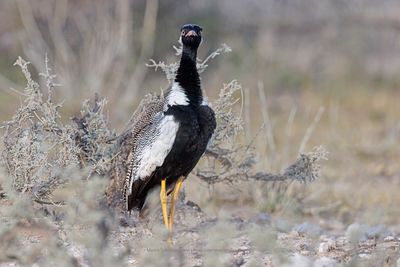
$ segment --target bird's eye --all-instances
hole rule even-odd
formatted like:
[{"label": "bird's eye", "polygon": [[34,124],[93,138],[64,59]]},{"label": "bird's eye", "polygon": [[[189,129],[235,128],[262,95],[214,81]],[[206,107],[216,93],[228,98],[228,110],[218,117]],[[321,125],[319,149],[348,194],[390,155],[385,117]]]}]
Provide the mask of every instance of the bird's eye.
[{"label": "bird's eye", "polygon": [[182,36],[185,35],[185,30],[182,30],[181,33]]}]

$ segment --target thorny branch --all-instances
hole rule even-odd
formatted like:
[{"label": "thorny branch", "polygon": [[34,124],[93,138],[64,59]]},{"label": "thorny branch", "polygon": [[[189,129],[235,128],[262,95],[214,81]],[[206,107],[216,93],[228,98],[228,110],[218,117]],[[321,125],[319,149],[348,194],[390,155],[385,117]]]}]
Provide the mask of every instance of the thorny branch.
[{"label": "thorny branch", "polygon": [[223,170],[218,173],[214,170],[202,170],[196,169],[194,174],[202,180],[208,183],[212,184],[220,182],[227,182],[255,180],[265,182],[269,182],[291,180],[296,180],[302,182],[312,182],[320,176],[320,169],[319,160],[327,160],[327,152],[321,147],[316,147],[313,151],[305,154],[301,154],[300,156],[293,164],[286,168],[282,174],[276,174],[265,172],[252,172],[251,170],[255,161],[250,161],[248,158],[247,165],[243,162],[237,166],[235,164],[237,162],[229,157],[230,152],[229,150],[221,151],[206,150],[206,158],[210,159],[211,158],[221,163]]}]

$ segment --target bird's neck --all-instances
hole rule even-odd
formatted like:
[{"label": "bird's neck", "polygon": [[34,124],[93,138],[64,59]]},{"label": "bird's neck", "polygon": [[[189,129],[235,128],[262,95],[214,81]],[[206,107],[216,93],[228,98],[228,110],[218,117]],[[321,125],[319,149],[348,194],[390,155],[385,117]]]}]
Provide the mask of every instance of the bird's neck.
[{"label": "bird's neck", "polygon": [[188,99],[190,105],[197,106],[201,104],[202,100],[202,93],[200,83],[200,79],[196,64],[197,53],[197,49],[195,49],[184,46],[183,48],[182,55],[180,63],[175,80],[182,88]]}]

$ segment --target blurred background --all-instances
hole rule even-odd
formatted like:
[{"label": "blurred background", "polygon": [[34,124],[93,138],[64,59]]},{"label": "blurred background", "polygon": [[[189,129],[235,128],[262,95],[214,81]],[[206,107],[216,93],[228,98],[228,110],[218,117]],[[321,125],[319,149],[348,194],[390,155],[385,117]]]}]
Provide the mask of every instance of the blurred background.
[{"label": "blurred background", "polygon": [[308,218],[333,228],[356,222],[373,224],[386,223],[398,228],[400,176],[400,104],[400,2],[396,0],[332,0],[326,1],[310,0],[288,1],[276,0],[166,1],[150,0],[87,1],[69,0],[2,0],[0,6],[0,120],[9,119],[20,103],[25,81],[19,69],[12,65],[19,55],[31,62],[30,68],[39,80],[37,73],[44,70],[46,54],[61,86],[57,88],[57,99],[63,102],[63,112],[65,120],[79,112],[82,100],[93,97],[96,92],[108,99],[108,110],[111,126],[120,132],[142,97],[149,92],[159,92],[169,86],[162,71],[156,72],[145,65],[151,59],[164,61],[170,63],[178,60],[172,47],[177,44],[180,27],[186,23],[197,23],[204,28],[204,40],[198,55],[201,60],[224,43],[232,47],[232,52],[213,60],[202,76],[202,84],[211,101],[216,98],[223,84],[235,79],[243,85],[243,103],[237,107],[244,120],[244,135],[238,142],[252,142],[258,155],[260,169],[278,172],[297,157],[299,152],[310,151],[315,145],[323,145],[329,152],[329,161],[324,162],[321,179],[311,184],[303,185],[297,183],[275,184],[242,183],[231,185],[217,185],[211,188],[192,178],[186,187],[187,196],[211,214],[220,212],[221,207],[230,207],[229,211],[247,216],[260,211],[282,217],[287,216],[296,220]]}]

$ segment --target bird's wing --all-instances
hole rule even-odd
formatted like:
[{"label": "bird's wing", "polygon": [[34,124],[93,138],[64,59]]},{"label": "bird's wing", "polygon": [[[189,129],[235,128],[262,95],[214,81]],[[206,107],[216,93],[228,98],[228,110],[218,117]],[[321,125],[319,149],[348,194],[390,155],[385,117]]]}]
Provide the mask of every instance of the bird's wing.
[{"label": "bird's wing", "polygon": [[134,193],[132,187],[134,182],[141,180],[146,184],[146,179],[150,179],[156,168],[162,166],[165,159],[172,148],[179,125],[172,115],[165,115],[162,109],[151,115],[151,118],[144,126],[134,137],[136,139],[135,142],[134,148],[130,156],[131,157],[126,179],[125,184],[125,199],[130,195]]},{"label": "bird's wing", "polygon": [[156,114],[163,111],[164,102],[164,98],[158,96],[152,98],[146,102],[142,105],[141,103],[139,107],[138,106],[137,114],[135,114],[135,118],[133,124],[132,133],[133,143],[134,147],[137,141],[137,140],[141,135],[141,134],[145,128],[153,123],[155,118]]},{"label": "bird's wing", "polygon": [[157,115],[158,114],[163,111],[164,101],[163,97],[154,97],[142,104],[140,104],[137,110],[134,115],[133,127],[132,127],[128,142],[130,143],[132,148],[129,152],[126,161],[127,170],[126,173],[124,196],[126,199],[126,194],[128,187],[131,183],[132,175],[134,171],[138,164],[135,155],[140,145],[138,141],[142,139],[146,134],[154,123]]},{"label": "bird's wing", "polygon": [[179,122],[176,121],[172,115],[164,115],[163,113],[159,113],[157,117],[157,121],[148,129],[143,137],[138,140],[139,146],[135,154],[136,158],[135,160],[139,163],[133,180],[138,179],[145,179],[152,175],[156,167],[160,167],[171,150],[179,127]]}]

